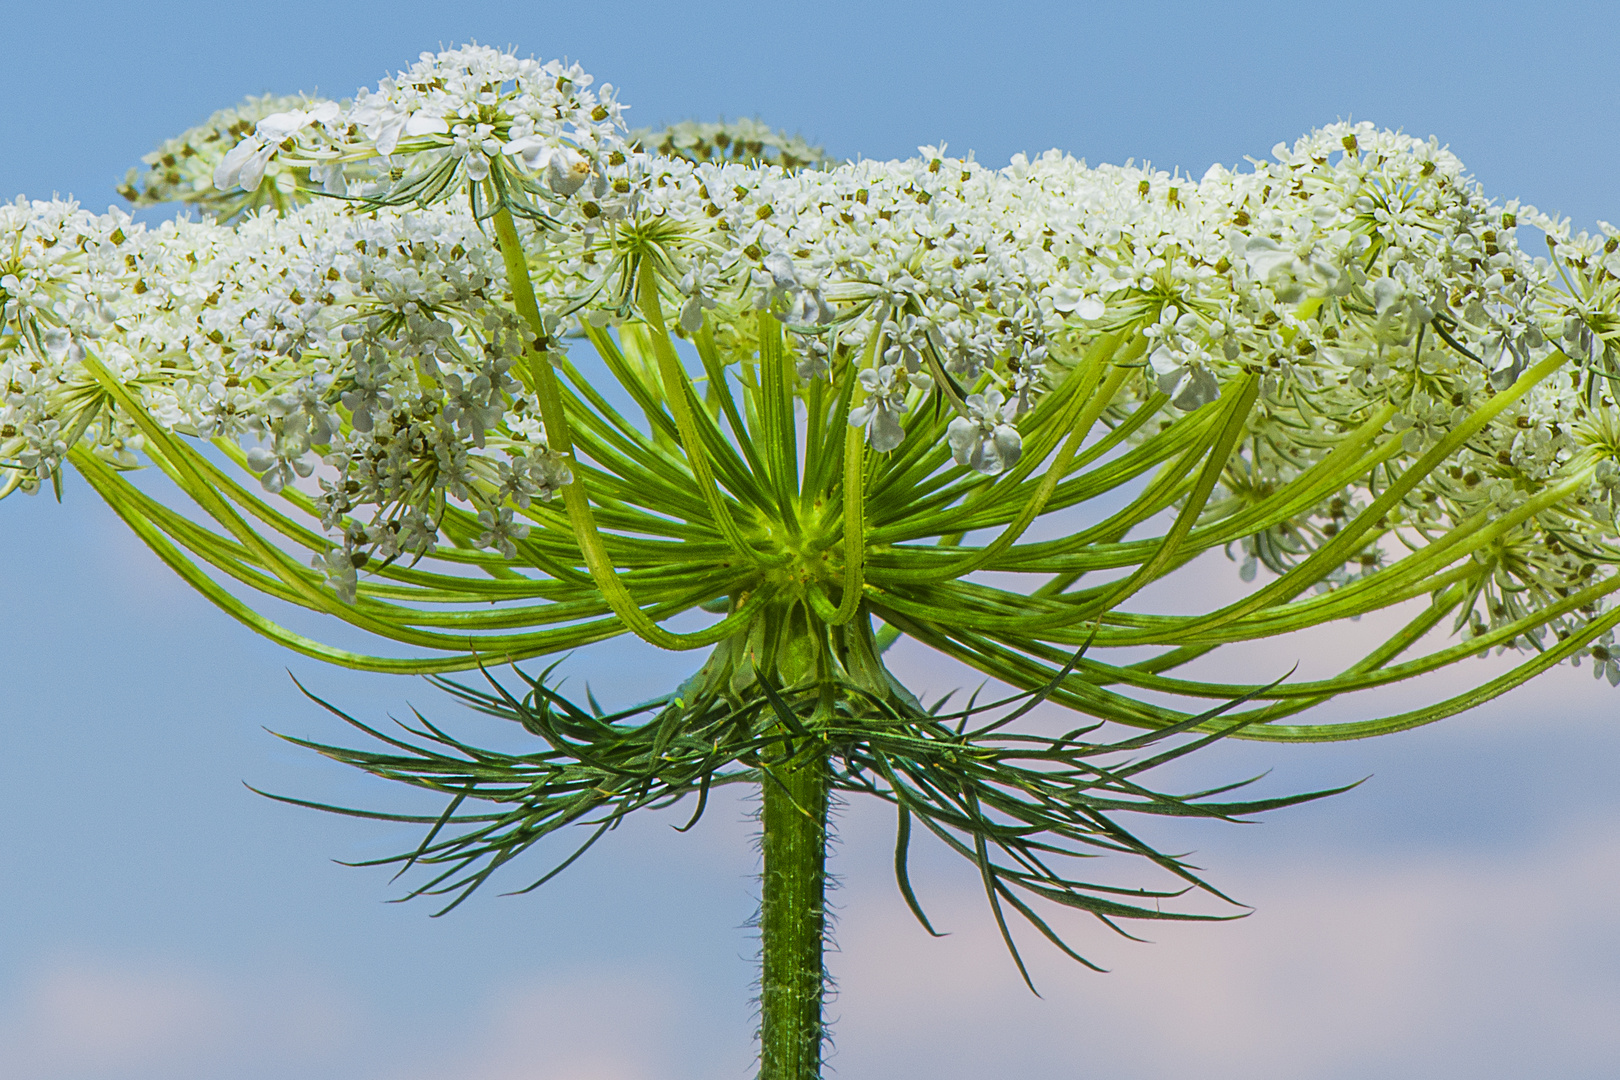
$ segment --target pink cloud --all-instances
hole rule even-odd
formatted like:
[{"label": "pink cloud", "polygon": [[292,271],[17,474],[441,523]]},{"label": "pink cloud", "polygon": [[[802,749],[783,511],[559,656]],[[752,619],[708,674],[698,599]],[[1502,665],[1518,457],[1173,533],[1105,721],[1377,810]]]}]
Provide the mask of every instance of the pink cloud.
[{"label": "pink cloud", "polygon": [[290,1065],[330,1049],[355,1029],[355,1008],[318,978],[289,979],[272,976],[250,982],[222,978],[214,973],[167,963],[134,964],[79,957],[48,962],[22,982],[0,1026],[0,1076],[45,1080],[158,1075],[226,1075],[231,1065],[245,1060],[286,1060]]},{"label": "pink cloud", "polygon": [[1079,1075],[1216,1080],[1300,1080],[1357,1076],[1447,1078],[1604,1075],[1620,1049],[1620,984],[1611,898],[1620,890],[1620,842],[1611,821],[1545,850],[1441,860],[1315,861],[1250,865],[1241,892],[1260,909],[1248,919],[1222,925],[1155,925],[1144,933],[1157,944],[1138,945],[1080,926],[1084,951],[1114,971],[1096,976],[1061,958],[1030,933],[1021,934],[1043,1001],[1022,989],[979,894],[965,881],[951,890],[929,889],[929,911],[952,936],[931,941],[877,881],[847,899],[834,966],[841,984],[839,1038],[848,1077],[904,1072],[944,1080],[992,1075],[1070,1075],[1053,1069],[1070,1062]]},{"label": "pink cloud", "polygon": [[[403,1080],[664,1080],[669,1074],[669,1047],[680,1040],[678,1030],[685,1019],[670,980],[653,971],[610,969],[585,973],[555,972],[543,979],[497,987],[490,994],[476,1024],[451,1036],[451,1049],[420,1068],[387,1075]],[[745,1075],[747,1047],[717,1047],[710,1060],[737,1059],[737,1068],[714,1075]]]}]

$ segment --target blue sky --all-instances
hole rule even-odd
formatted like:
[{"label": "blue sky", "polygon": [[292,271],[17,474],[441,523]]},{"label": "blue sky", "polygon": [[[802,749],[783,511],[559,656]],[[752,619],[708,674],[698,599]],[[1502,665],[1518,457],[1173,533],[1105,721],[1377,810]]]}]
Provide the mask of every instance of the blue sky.
[{"label": "blue sky", "polygon": [[[0,814],[0,1075],[53,1080],[427,1080],[655,1080],[749,1075],[754,851],[745,802],[723,802],[689,835],[654,817],[630,824],[555,882],[526,897],[481,896],[443,920],[420,904],[393,905],[386,874],[333,864],[395,851],[411,833],[267,803],[241,785],[372,804],[391,796],[268,736],[264,728],[331,739],[341,734],[287,676],[371,720],[413,705],[479,729],[424,684],[336,671],[277,651],[187,591],[77,482],[62,503],[17,497],[0,504]],[[271,6],[63,2],[8,11],[0,90],[0,195],[70,193],[100,210],[127,168],[156,143],[251,92],[312,90],[343,97],[440,44],[474,40],[577,61],[622,89],[634,124],[754,113],[847,155],[896,156],[941,140],[990,164],[1055,145],[1095,162],[1145,158],[1198,175],[1345,116],[1449,142],[1489,190],[1591,223],[1619,213],[1620,115],[1609,82],[1620,17],[1612,6],[1471,4],[852,4],[363,4],[290,0]],[[1274,791],[1372,777],[1353,793],[1246,827],[1161,829],[1257,913],[1236,924],[1175,928],[1140,946],[1077,927],[1079,940],[1115,973],[1098,977],[1032,947],[1044,999],[1031,998],[1002,954],[971,877],[942,854],[921,853],[918,884],[950,937],[934,942],[911,922],[888,877],[888,817],[856,804],[841,817],[836,1076],[965,1079],[989,1075],[1429,1080],[1612,1076],[1620,995],[1620,692],[1567,669],[1474,714],[1383,741],[1332,747],[1223,746],[1186,768],[1187,783],[1271,770]],[[685,673],[687,660],[620,648],[574,659],[570,672],[624,700],[657,692]],[[911,684],[943,689],[972,679],[916,650],[895,659]],[[1343,641],[1327,636],[1288,645],[1307,668]],[[1235,587],[1234,569],[1209,562],[1211,589]]]}]

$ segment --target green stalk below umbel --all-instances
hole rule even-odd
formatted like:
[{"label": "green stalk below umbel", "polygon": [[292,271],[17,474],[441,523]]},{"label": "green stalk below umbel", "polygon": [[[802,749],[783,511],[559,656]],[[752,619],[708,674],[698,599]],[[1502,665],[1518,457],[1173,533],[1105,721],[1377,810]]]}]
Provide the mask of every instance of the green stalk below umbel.
[{"label": "green stalk below umbel", "polygon": [[763,869],[760,926],[762,939],[760,1080],[819,1080],[823,1032],[822,1003],[825,978],[823,965],[824,903],[828,777],[824,753],[815,752],[774,768],[763,784]]}]

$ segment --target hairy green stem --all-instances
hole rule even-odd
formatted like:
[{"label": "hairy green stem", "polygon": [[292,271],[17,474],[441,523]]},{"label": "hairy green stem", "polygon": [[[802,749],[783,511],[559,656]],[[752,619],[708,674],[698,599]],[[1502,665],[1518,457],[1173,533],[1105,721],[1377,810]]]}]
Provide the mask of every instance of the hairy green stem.
[{"label": "hairy green stem", "polygon": [[760,926],[762,939],[760,1080],[819,1080],[823,1031],[822,1003],[824,988],[823,943],[825,927],[824,904],[828,778],[825,754],[817,749],[773,768],[763,784],[763,866]]}]

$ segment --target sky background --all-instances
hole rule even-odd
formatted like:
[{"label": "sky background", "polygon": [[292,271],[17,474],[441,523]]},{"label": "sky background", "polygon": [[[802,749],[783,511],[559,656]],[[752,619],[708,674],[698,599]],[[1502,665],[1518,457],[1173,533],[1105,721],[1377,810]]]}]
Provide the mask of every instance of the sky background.
[{"label": "sky background", "polygon": [[[486,730],[422,683],[342,672],[280,652],[190,593],[73,477],[63,499],[12,497],[0,511],[0,1076],[28,1080],[696,1080],[750,1075],[755,851],[745,801],[722,799],[692,833],[675,835],[668,816],[633,821],[539,893],[502,898],[492,889],[442,920],[421,903],[394,905],[386,873],[334,864],[391,853],[413,842],[410,829],[333,818],[265,801],[242,785],[374,806],[392,795],[271,737],[264,728],[331,740],[343,734],[287,676],[372,722],[413,705],[473,736]],[[1105,4],[357,3],[286,0],[267,6],[5,1],[5,62],[0,65],[0,196],[72,194],[99,211],[144,151],[248,94],[310,90],[342,98],[437,46],[474,40],[572,60],[620,87],[634,124],[755,114],[847,155],[898,156],[939,140],[992,165],[1055,145],[1093,162],[1145,159],[1198,176],[1338,118],[1365,119],[1449,143],[1494,196],[1519,198],[1587,225],[1620,212],[1620,115],[1611,79],[1620,12],[1600,4]],[[1204,754],[1173,778],[1187,784],[1263,773],[1272,792],[1371,778],[1351,793],[1247,826],[1182,823],[1150,832],[1257,911],[1237,923],[1155,929],[1144,946],[1075,922],[1075,940],[1114,973],[1093,975],[1029,941],[1040,1000],[1025,991],[1001,949],[972,874],[939,851],[918,847],[917,884],[945,939],[928,939],[891,885],[889,815],[855,804],[839,818],[836,1077],[1039,1077],[1450,1080],[1611,1077],[1620,1041],[1620,693],[1566,668],[1472,714],[1380,741],[1317,748],[1232,744]],[[693,660],[612,647],[570,661],[570,675],[621,702],[667,690]],[[1370,623],[1251,654],[1256,672],[1324,663]],[[909,684],[938,691],[976,679],[904,645],[893,662]],[[1180,602],[1237,589],[1235,570],[1216,555]],[[1493,660],[1452,677],[1480,679]]]}]

